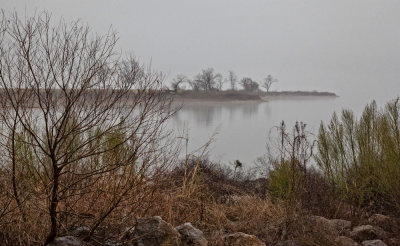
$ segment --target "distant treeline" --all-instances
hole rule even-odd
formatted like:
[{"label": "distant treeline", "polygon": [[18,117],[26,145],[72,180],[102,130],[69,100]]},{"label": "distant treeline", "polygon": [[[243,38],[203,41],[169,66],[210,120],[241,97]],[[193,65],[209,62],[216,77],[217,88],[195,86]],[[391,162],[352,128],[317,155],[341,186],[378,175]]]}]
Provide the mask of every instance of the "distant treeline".
[{"label": "distant treeline", "polygon": [[239,85],[241,86],[241,90],[252,92],[261,91],[260,88],[264,88],[267,93],[273,84],[279,81],[271,75],[269,75],[260,82],[255,81],[249,77],[244,77],[239,80],[237,76],[233,71],[229,71],[227,77],[224,77],[222,74],[215,72],[213,68],[209,68],[207,69],[203,69],[199,74],[195,75],[193,79],[188,78],[187,76],[182,74],[178,74],[172,81],[171,86],[172,90],[176,91],[180,90],[182,85],[188,85],[191,90],[196,91],[222,91],[225,84],[229,83],[229,90],[239,90]]}]

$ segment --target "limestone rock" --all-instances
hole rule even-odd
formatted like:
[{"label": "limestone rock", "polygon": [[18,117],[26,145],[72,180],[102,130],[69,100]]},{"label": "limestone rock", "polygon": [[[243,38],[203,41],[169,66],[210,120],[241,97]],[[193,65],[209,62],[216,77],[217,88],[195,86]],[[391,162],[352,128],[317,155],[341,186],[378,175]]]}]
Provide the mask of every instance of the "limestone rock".
[{"label": "limestone rock", "polygon": [[69,232],[68,231],[68,235],[73,236],[79,238],[83,238],[89,235],[90,231],[91,230],[87,227],[85,226],[81,226],[79,227],[78,227]]},{"label": "limestone rock", "polygon": [[163,220],[159,216],[155,216],[150,218],[138,218],[135,225],[134,234],[135,241],[138,246],[177,246],[181,245],[180,239],[180,235],[174,227],[168,223]]},{"label": "limestone rock", "polygon": [[288,241],[281,242],[276,245],[277,246],[307,246],[303,243],[298,241],[292,240],[286,240]]},{"label": "limestone rock", "polygon": [[323,217],[319,216],[311,216],[311,221],[313,225],[320,229],[325,231],[329,231],[334,232],[334,230],[336,235],[336,233],[335,229],[332,225],[329,220]]},{"label": "limestone rock", "polygon": [[388,216],[387,216],[380,214],[375,214],[368,218],[368,220],[369,224],[380,227],[386,231],[395,233],[399,231],[398,224]]},{"label": "limestone rock", "polygon": [[333,233],[335,235],[344,235],[349,233],[351,229],[351,222],[346,220],[338,219],[327,219],[323,217],[319,216],[311,216],[311,219],[315,226],[319,228],[320,229]]},{"label": "limestone rock", "polygon": [[226,236],[224,237],[224,241],[225,245],[234,246],[264,246],[266,245],[255,236],[253,235],[249,235],[241,232],[237,232]]},{"label": "limestone rock", "polygon": [[340,219],[332,219],[328,221],[330,223],[332,227],[334,227],[337,232],[341,235],[349,233],[351,229],[351,221],[344,220]]},{"label": "limestone rock", "polygon": [[344,236],[340,236],[335,239],[335,243],[339,246],[358,246],[359,244],[352,239],[348,237]]},{"label": "limestone rock", "polygon": [[368,241],[363,241],[362,244],[362,246],[386,246],[388,245],[383,242],[384,241],[378,240],[366,240]]},{"label": "limestone rock", "polygon": [[125,244],[121,242],[107,241],[109,242],[105,242],[104,245],[105,246],[132,246],[132,244]]},{"label": "limestone rock", "polygon": [[77,239],[76,237],[70,236],[65,236],[61,237],[57,237],[47,246],[84,246],[82,242]]},{"label": "limestone rock", "polygon": [[352,232],[350,233],[350,237],[357,241],[362,242],[362,241],[380,239],[384,239],[387,237],[387,233],[381,228],[376,226],[368,225],[361,225],[361,226],[354,227]]},{"label": "limestone rock", "polygon": [[181,237],[181,241],[183,245],[203,246],[207,246],[208,243],[203,234],[203,232],[198,229],[194,227],[193,227],[191,223],[186,223],[174,228],[180,233]]}]

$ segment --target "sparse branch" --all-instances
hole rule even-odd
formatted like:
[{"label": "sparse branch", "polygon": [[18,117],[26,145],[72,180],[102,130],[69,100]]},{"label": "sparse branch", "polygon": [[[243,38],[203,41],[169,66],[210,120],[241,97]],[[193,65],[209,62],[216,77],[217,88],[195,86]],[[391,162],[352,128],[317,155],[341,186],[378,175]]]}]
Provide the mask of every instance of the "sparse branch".
[{"label": "sparse branch", "polygon": [[262,87],[266,89],[266,90],[268,93],[273,83],[277,83],[278,81],[279,80],[275,78],[271,75],[268,75],[264,80],[262,84]]}]

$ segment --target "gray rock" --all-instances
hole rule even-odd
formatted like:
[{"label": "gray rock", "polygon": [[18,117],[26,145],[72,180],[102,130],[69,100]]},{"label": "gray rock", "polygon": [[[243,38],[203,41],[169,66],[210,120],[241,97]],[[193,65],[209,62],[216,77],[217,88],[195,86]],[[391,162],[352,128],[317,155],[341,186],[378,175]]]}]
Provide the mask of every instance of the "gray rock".
[{"label": "gray rock", "polygon": [[191,223],[186,223],[174,228],[180,233],[181,237],[181,241],[183,245],[203,246],[207,246],[208,243],[203,234],[203,232],[198,229],[194,227],[193,227]]},{"label": "gray rock", "polygon": [[168,223],[163,220],[159,216],[155,216],[150,218],[138,218],[135,225],[134,234],[134,238],[136,239],[135,243],[139,246],[176,246],[181,245],[180,235],[174,227]]},{"label": "gray rock", "polygon": [[338,233],[342,235],[350,232],[351,228],[351,221],[344,220],[340,219],[332,219],[328,221],[338,232]]},{"label": "gray rock", "polygon": [[335,229],[330,222],[329,219],[323,218],[325,217],[317,216],[311,216],[310,219],[313,224],[319,228],[322,229],[331,231],[335,230]]},{"label": "gray rock", "polygon": [[338,219],[327,219],[323,217],[319,216],[311,216],[311,219],[315,226],[319,228],[320,229],[333,233],[335,235],[346,235],[350,232],[351,228],[351,222],[346,220]]},{"label": "gray rock", "polygon": [[85,226],[81,226],[79,227],[78,227],[69,232],[68,231],[68,235],[73,236],[79,238],[83,238],[89,235],[90,231],[91,230],[87,227]]},{"label": "gray rock", "polygon": [[376,226],[368,225],[361,225],[361,226],[354,227],[352,232],[350,233],[350,237],[359,242],[370,240],[380,239],[382,240],[386,238],[387,237],[387,233],[381,228]]},{"label": "gray rock", "polygon": [[75,237],[71,236],[64,236],[62,237],[58,237],[53,240],[48,246],[84,246],[84,245],[80,240]]},{"label": "gray rock", "polygon": [[398,232],[398,226],[397,222],[392,219],[388,216],[387,216],[380,214],[375,214],[368,218],[368,220],[369,224],[380,227],[386,231],[391,232]]},{"label": "gray rock", "polygon": [[388,245],[383,242],[384,241],[378,240],[366,240],[368,241],[363,241],[362,244],[362,246],[386,246]]},{"label": "gray rock", "polygon": [[225,245],[234,246],[265,246],[265,244],[259,239],[255,236],[253,235],[249,235],[241,232],[237,232],[226,236],[224,237],[224,241]]},{"label": "gray rock", "polygon": [[107,241],[109,242],[105,242],[104,245],[105,246],[122,246],[133,245],[131,244],[125,244],[121,242]]},{"label": "gray rock", "polygon": [[339,246],[358,246],[359,244],[352,239],[348,237],[344,236],[340,236],[335,239],[335,243]]},{"label": "gray rock", "polygon": [[307,246],[303,243],[295,240],[286,240],[288,241],[280,242],[277,244],[275,245],[278,246]]}]

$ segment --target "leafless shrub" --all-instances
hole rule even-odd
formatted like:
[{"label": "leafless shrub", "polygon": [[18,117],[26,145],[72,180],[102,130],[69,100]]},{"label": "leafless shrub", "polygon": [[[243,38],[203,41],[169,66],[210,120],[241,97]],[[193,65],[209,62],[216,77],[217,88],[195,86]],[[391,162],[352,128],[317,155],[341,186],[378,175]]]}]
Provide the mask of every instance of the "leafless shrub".
[{"label": "leafless shrub", "polygon": [[236,90],[237,78],[236,73],[235,75],[234,71],[230,70],[232,71],[227,72],[229,73],[228,76],[228,80],[230,84],[231,90]]},{"label": "leafless shrub", "polygon": [[255,81],[248,77],[246,77],[241,79],[240,83],[245,91],[252,92],[254,92],[259,90],[259,84]]},{"label": "leafless shrub", "polygon": [[221,90],[222,88],[223,83],[223,79],[221,74],[215,72],[213,68],[209,68],[207,69],[203,69],[199,74],[195,76],[193,82],[196,83],[196,87],[192,87],[195,88],[200,89],[204,91],[211,91],[216,89]]},{"label": "leafless shrub", "polygon": [[[114,32],[102,36],[92,33],[88,27],[82,26],[79,22],[67,23],[63,21],[54,26],[49,14],[43,13],[23,21],[15,14],[8,17],[3,12],[0,33],[0,117],[2,129],[0,139],[3,162],[0,171],[1,198],[0,227],[11,234],[17,243],[23,244],[48,243],[65,230],[84,224],[90,227],[90,234],[87,239],[106,221],[123,222],[135,216],[135,210],[142,206],[141,199],[152,194],[157,179],[173,160],[175,152],[168,140],[168,133],[164,131],[164,123],[174,113],[170,109],[170,102],[161,91],[162,75],[145,68],[132,57],[123,60],[115,50],[117,38]],[[41,225],[41,229],[33,232],[32,225]]]},{"label": "leafless shrub", "polygon": [[268,93],[273,83],[279,82],[277,81],[279,80],[275,78],[271,75],[268,75],[263,81],[261,86],[266,89],[267,94]]},{"label": "leafless shrub", "polygon": [[180,85],[184,83],[189,83],[190,81],[186,76],[182,74],[178,74],[173,80],[171,85],[172,89],[175,93],[180,89]]}]

